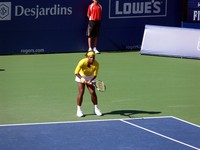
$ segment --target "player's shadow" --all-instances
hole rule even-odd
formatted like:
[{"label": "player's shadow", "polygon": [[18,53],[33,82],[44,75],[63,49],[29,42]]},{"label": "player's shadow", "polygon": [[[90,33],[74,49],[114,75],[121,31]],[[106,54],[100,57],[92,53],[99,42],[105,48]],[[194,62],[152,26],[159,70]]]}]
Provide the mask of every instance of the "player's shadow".
[{"label": "player's shadow", "polygon": [[102,114],[105,115],[119,115],[131,118],[133,118],[134,115],[139,114],[153,114],[151,115],[156,114],[162,113],[159,111],[149,111],[135,110],[116,110],[114,111],[113,111],[106,113]]},{"label": "player's shadow", "polygon": [[1,69],[0,67],[0,71],[5,71],[5,69]]}]

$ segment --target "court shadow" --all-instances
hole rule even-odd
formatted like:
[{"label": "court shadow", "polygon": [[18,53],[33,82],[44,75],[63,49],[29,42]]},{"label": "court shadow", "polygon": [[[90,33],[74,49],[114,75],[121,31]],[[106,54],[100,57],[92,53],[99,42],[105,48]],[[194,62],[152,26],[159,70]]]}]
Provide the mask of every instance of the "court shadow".
[{"label": "court shadow", "polygon": [[1,69],[0,67],[0,71],[5,71],[5,69]]},{"label": "court shadow", "polygon": [[159,111],[149,111],[135,110],[115,110],[117,111],[113,111],[106,113],[103,114],[106,115],[119,115],[131,118],[133,118],[133,115],[140,114],[153,114],[151,115],[156,114],[162,113]]}]

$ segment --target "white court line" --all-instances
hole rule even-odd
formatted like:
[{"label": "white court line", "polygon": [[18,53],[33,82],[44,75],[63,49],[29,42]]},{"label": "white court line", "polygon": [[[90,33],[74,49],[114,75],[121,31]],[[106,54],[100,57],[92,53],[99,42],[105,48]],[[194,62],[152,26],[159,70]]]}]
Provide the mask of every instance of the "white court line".
[{"label": "white court line", "polygon": [[200,126],[195,124],[181,119],[173,116],[171,117],[179,121],[186,123],[190,125],[192,125],[196,127],[200,128]]},{"label": "white court line", "polygon": [[4,124],[0,125],[0,127],[15,126],[22,126],[37,125],[49,125],[53,124],[51,125],[56,124],[65,124],[80,123],[95,122],[111,121],[118,121],[121,119],[107,119],[105,120],[88,120],[74,121],[68,121],[54,122],[48,122],[34,123],[29,123],[15,124]]},{"label": "white court line", "polygon": [[21,126],[36,125],[43,125],[47,124],[45,125],[54,124],[63,124],[76,123],[80,123],[95,122],[111,121],[131,120],[135,120],[148,119],[158,119],[173,118],[175,119],[191,125],[195,126],[200,128],[200,126],[189,122],[173,116],[158,116],[156,117],[149,117],[133,118],[129,118],[113,119],[108,119],[92,120],[86,120],[72,121],[68,121],[52,122],[48,122],[32,123],[23,123],[19,124],[21,123],[17,124],[0,124],[0,127],[13,126]]},{"label": "white court line", "polygon": [[21,126],[36,125],[42,125],[57,124],[62,124],[77,123],[83,123],[92,122],[96,122],[111,121],[120,121],[122,119],[127,120],[131,120],[146,119],[153,119],[162,118],[160,119],[165,118],[174,118],[171,116],[160,116],[158,117],[150,117],[134,118],[128,118],[114,119],[110,119],[94,120],[88,120],[72,121],[67,121],[53,122],[49,122],[33,123],[29,123],[13,124],[0,124],[0,127],[13,126]]},{"label": "white court line", "polygon": [[156,132],[148,129],[135,124],[129,122],[122,119],[119,120],[121,121],[132,126],[134,126],[141,129],[154,134],[162,137],[170,140],[175,142],[186,146],[192,148],[196,150],[200,150],[200,148],[198,148],[183,142],[177,140],[164,135]]}]

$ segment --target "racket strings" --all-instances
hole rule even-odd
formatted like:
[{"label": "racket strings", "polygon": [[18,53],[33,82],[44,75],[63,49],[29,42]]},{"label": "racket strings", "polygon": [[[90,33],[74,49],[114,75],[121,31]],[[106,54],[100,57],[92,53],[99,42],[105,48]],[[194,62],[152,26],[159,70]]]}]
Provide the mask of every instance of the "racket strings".
[{"label": "racket strings", "polygon": [[96,82],[97,89],[100,91],[105,91],[105,84],[101,81],[97,81],[99,82]]}]

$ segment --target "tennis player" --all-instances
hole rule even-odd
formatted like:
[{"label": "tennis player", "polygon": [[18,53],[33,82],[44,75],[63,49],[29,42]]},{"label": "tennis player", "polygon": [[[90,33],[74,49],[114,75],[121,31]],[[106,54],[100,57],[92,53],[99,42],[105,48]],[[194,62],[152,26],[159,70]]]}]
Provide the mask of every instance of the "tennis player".
[{"label": "tennis player", "polygon": [[91,99],[93,103],[94,107],[94,113],[98,116],[102,116],[102,114],[98,107],[97,97],[95,89],[95,87],[90,83],[94,81],[97,76],[99,68],[99,64],[95,59],[95,52],[93,51],[88,51],[86,54],[86,58],[83,59],[79,61],[78,65],[76,66],[75,73],[75,81],[77,82],[78,88],[77,105],[77,114],[75,114],[79,117],[83,117],[84,115],[81,109],[82,102],[83,100],[83,96],[85,91],[85,87],[87,87],[91,96]]},{"label": "tennis player", "polygon": [[[101,53],[97,50],[96,46],[97,48],[97,43],[99,34],[101,19],[102,10],[102,6],[100,5],[98,1],[100,0],[93,0],[93,3],[89,5],[88,9],[87,14],[89,21],[86,34],[88,37],[88,45],[89,49],[88,51],[94,50],[93,51],[97,54]],[[93,50],[92,48],[93,45]]]}]

